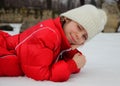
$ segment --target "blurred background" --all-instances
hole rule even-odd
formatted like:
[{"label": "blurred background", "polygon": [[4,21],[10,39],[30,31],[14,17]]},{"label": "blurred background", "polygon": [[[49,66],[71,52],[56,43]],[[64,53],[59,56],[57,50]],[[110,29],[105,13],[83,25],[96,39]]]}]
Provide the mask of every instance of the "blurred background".
[{"label": "blurred background", "polygon": [[41,21],[49,18],[53,18],[57,17],[61,13],[71,9],[74,8],[81,6],[85,4],[92,4],[99,8],[104,9],[106,12],[108,17],[108,21],[103,32],[118,32],[118,29],[120,25],[120,0],[0,0],[0,27],[3,26],[8,25],[9,28],[9,24],[20,24],[20,32],[24,31],[26,29],[31,26],[32,26]]}]

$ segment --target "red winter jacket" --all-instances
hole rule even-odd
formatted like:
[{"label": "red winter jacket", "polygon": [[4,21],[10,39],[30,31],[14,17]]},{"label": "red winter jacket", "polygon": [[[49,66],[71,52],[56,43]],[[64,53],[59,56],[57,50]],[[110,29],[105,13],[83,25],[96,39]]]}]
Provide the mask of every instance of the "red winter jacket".
[{"label": "red winter jacket", "polygon": [[[70,45],[67,39],[66,38],[60,23],[60,19],[59,17],[55,19],[54,20],[50,19],[37,24],[34,26],[29,28],[25,31],[24,32],[17,35],[11,36],[5,33],[1,32],[0,33],[0,76],[15,76],[24,75],[24,74],[28,77],[32,78],[36,80],[46,80],[59,81],[63,81],[67,80],[70,76],[70,74],[78,72],[79,70],[76,65],[76,63],[72,60],[73,54],[79,51],[75,50],[71,50]],[[62,59],[57,59],[60,57],[62,53]]]}]

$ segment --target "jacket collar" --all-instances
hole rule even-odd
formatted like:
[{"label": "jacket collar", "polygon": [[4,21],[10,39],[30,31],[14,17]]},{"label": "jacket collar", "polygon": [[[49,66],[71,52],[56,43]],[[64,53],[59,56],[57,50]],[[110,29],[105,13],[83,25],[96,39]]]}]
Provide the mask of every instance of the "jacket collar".
[{"label": "jacket collar", "polygon": [[61,37],[61,50],[64,50],[70,48],[70,44],[67,39],[63,30],[62,26],[60,22],[60,17],[58,17],[53,20],[55,25],[56,25],[57,28],[60,33]]}]

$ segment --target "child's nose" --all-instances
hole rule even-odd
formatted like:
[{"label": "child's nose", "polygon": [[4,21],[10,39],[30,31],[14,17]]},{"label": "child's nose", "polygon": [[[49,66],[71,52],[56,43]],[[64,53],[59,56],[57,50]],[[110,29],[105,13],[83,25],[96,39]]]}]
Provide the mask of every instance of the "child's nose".
[{"label": "child's nose", "polygon": [[79,40],[79,34],[76,34],[76,39]]},{"label": "child's nose", "polygon": [[79,33],[77,33],[76,36],[76,37],[78,40],[83,36]]}]

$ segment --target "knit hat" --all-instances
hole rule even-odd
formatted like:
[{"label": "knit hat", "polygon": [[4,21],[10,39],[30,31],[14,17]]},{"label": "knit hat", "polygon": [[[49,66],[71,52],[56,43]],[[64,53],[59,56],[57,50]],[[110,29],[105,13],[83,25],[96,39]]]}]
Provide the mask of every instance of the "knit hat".
[{"label": "knit hat", "polygon": [[76,8],[61,14],[60,16],[63,16],[68,18],[78,23],[79,24],[87,31],[88,35],[88,40],[95,36],[95,35],[99,33],[103,30],[105,25],[107,21],[107,17],[105,12],[101,9],[99,9],[92,5],[88,4],[89,5],[84,5],[80,7]]}]

